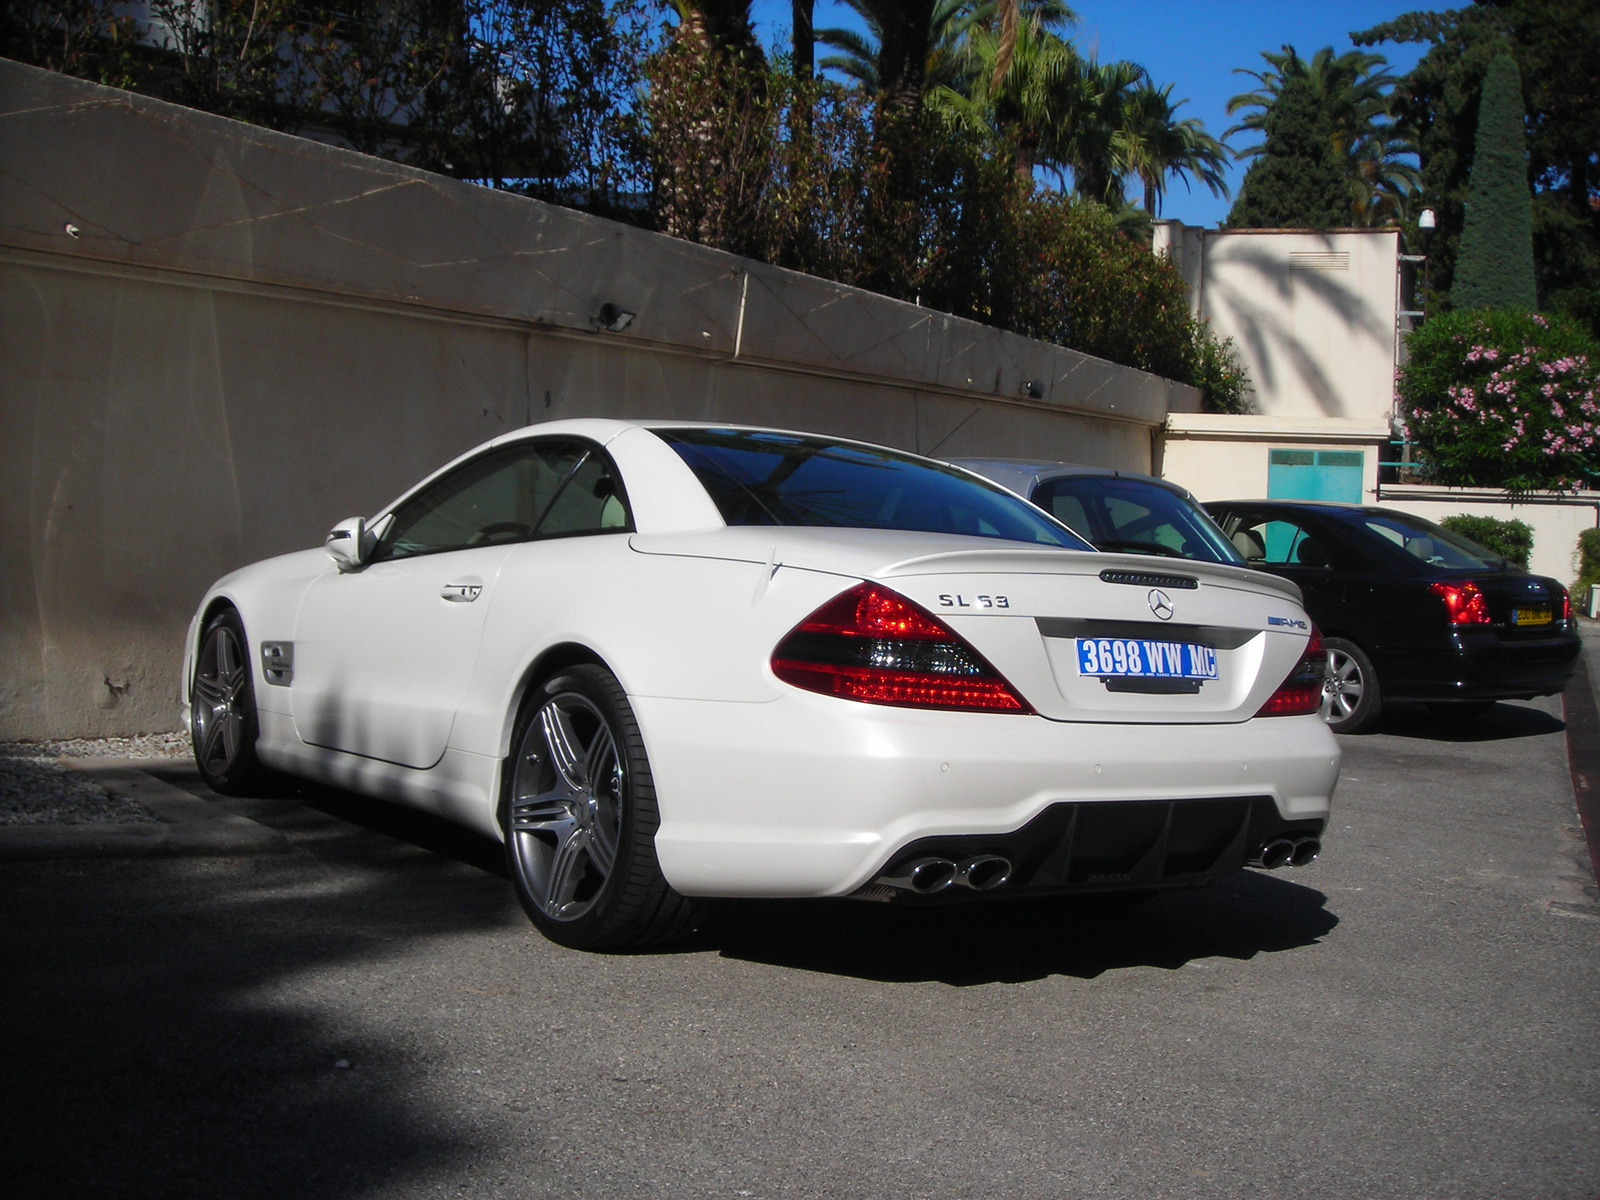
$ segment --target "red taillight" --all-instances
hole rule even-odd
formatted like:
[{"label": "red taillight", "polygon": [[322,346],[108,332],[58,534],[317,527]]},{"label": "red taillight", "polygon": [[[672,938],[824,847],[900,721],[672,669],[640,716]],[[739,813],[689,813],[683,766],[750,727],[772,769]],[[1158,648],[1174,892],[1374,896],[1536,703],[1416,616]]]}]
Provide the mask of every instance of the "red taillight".
[{"label": "red taillight", "polygon": [[1436,582],[1430,585],[1430,590],[1444,601],[1451,624],[1462,625],[1489,624],[1491,620],[1486,599],[1477,585],[1471,581],[1458,584]]},{"label": "red taillight", "polygon": [[787,635],[774,651],[770,667],[781,680],[806,690],[867,703],[952,710],[1031,713],[1031,707],[981,655],[937,618],[892,590],[864,582],[827,602]]},{"label": "red taillight", "polygon": [[1307,715],[1319,711],[1327,669],[1326,654],[1320,632],[1313,623],[1305,650],[1288,676],[1258,712],[1256,716]]},{"label": "red taillight", "polygon": [[1566,589],[1561,588],[1561,620],[1569,624],[1573,618],[1572,604],[1570,594]]}]

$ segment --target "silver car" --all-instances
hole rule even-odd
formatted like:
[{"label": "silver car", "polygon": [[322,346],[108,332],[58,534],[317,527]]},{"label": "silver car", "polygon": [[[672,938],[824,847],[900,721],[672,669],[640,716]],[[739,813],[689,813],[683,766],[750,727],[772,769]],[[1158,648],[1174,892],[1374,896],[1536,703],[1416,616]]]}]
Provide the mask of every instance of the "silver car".
[{"label": "silver car", "polygon": [[1246,559],[1188,491],[1176,484],[1151,476],[1096,467],[1016,459],[954,459],[953,463],[1003,486],[1045,510],[1103,551],[1145,554],[1245,566]]}]

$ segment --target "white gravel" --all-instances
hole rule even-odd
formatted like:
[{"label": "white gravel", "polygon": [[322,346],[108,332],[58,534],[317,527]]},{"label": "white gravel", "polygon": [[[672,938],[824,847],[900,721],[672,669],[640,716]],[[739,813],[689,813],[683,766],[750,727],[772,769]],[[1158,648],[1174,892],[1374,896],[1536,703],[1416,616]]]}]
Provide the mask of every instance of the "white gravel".
[{"label": "white gravel", "polygon": [[62,758],[89,758],[182,759],[191,753],[188,733],[167,733],[115,738],[0,743],[0,826],[31,825],[63,825],[152,822],[156,820],[142,805],[111,795],[85,777],[59,763]]}]

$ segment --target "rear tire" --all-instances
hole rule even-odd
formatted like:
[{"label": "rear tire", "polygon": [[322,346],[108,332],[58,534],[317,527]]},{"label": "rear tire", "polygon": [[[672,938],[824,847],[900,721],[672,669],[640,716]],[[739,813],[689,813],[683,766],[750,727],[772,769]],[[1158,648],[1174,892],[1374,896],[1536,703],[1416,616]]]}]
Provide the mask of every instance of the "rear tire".
[{"label": "rear tire", "polygon": [[1324,644],[1328,660],[1328,673],[1324,688],[1322,711],[1325,720],[1334,733],[1353,734],[1369,728],[1376,722],[1382,711],[1382,700],[1377,674],[1370,659],[1358,645],[1343,638],[1325,638]]},{"label": "rear tire", "polygon": [[654,846],[659,819],[652,778],[636,719],[617,679],[602,667],[584,663],[564,670],[531,692],[513,729],[513,752],[505,767],[501,811],[509,871],[518,899],[535,925],[551,940],[574,949],[610,950],[658,946],[688,934],[699,914],[699,905],[671,889],[661,871]]},{"label": "rear tire", "polygon": [[206,785],[227,796],[257,793],[267,781],[267,770],[260,762],[255,748],[259,732],[247,640],[238,612],[230,608],[220,612],[208,622],[201,637],[190,690],[190,729],[196,764]]}]

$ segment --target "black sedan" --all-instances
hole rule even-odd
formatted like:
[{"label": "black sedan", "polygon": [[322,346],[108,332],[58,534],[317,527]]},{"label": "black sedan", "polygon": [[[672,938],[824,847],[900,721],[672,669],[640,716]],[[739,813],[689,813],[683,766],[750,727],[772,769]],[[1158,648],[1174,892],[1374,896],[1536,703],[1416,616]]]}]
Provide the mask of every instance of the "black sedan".
[{"label": "black sedan", "polygon": [[1553,579],[1532,575],[1480,546],[1423,519],[1391,509],[1312,502],[1230,501],[1206,505],[1246,562],[1300,584],[1306,609],[1323,634],[1329,657],[1326,717],[1335,732],[1355,732],[1371,725],[1389,700],[1423,701],[1444,713],[1471,718],[1501,699],[1524,699],[1561,692],[1575,671],[1580,642],[1567,589]]}]

